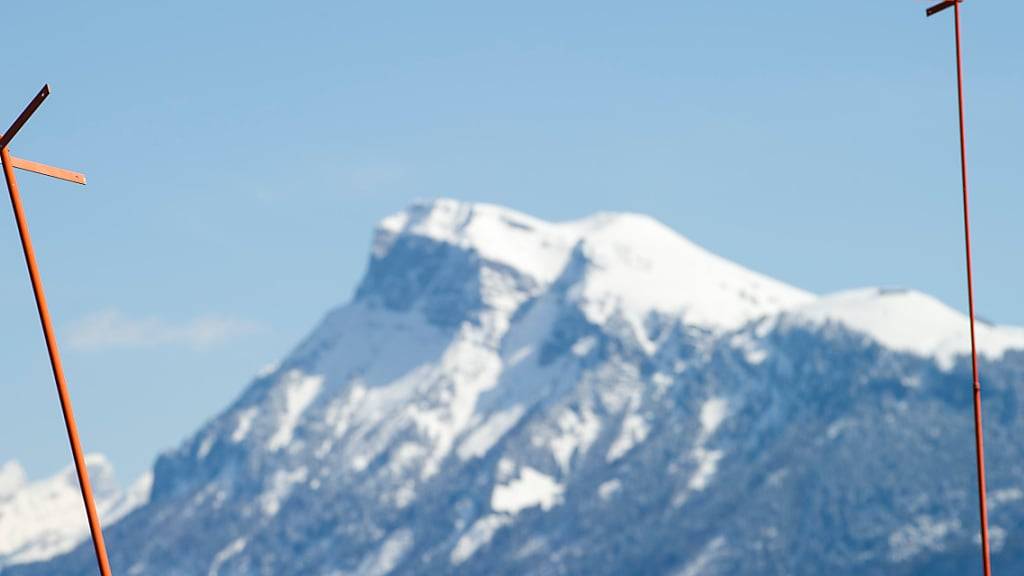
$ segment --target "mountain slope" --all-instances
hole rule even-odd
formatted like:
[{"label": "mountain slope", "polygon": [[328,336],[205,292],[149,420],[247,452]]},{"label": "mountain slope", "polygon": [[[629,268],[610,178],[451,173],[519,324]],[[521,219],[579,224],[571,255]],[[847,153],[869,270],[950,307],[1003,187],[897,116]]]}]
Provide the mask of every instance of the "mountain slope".
[{"label": "mountain slope", "polygon": [[[69,467],[52,477],[32,483],[27,481],[24,470],[15,462],[9,462],[0,467],[0,566],[43,560],[67,552],[88,538],[88,529],[78,484],[73,467]],[[115,522],[147,500],[150,478],[147,474],[125,492],[115,482],[112,465],[101,455],[95,454],[86,458],[101,519],[108,524]]]},{"label": "mountain slope", "polygon": [[[114,569],[123,574],[777,574],[952,573],[975,558],[968,373],[960,343],[966,319],[922,294],[872,289],[819,298],[712,255],[646,216],[605,214],[569,223],[549,223],[499,207],[442,200],[416,205],[381,222],[368,270],[352,301],[334,311],[274,370],[256,379],[235,403],[157,463],[151,500],[107,530]],[[981,332],[989,421],[994,533],[1001,534],[996,560],[1002,568],[1019,568],[1021,505],[1018,392],[1024,361],[1017,329],[991,326]],[[48,563],[14,567],[9,574],[89,574],[92,552],[85,546]]]}]

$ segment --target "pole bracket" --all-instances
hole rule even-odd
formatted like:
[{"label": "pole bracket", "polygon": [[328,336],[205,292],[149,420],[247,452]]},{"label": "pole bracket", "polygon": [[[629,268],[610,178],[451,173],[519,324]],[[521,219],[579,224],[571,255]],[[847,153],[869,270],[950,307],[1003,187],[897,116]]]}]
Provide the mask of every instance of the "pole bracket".
[{"label": "pole bracket", "polygon": [[942,2],[931,7],[926,10],[926,16],[930,17],[943,11],[953,6],[958,3],[962,2],[964,0],[946,0]]}]

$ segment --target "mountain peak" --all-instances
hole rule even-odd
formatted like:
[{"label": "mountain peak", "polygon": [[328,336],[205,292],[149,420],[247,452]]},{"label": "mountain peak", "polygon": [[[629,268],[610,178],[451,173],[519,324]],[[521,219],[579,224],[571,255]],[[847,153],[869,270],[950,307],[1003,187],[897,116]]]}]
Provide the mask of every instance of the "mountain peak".
[{"label": "mountain peak", "polygon": [[562,227],[507,208],[485,203],[470,203],[443,198],[430,201],[417,202],[405,210],[387,217],[379,223],[372,253],[377,258],[386,255],[398,239],[404,237],[418,237],[475,251],[481,258],[509,266],[544,283],[552,282],[565,263],[576,239],[575,235]]},{"label": "mountain peak", "polygon": [[[88,529],[74,467],[69,465],[53,476],[35,481],[28,481],[24,471],[15,461],[0,466],[0,573],[5,565],[42,560],[70,550],[88,536]],[[123,492],[116,482],[113,468],[108,459],[100,454],[88,454],[86,458],[98,510],[103,522],[109,525],[132,510],[148,498],[148,485],[138,483],[128,492]]]},{"label": "mountain peak", "polygon": [[6,499],[24,486],[26,482],[26,473],[19,463],[15,461],[10,461],[0,466],[0,500]]},{"label": "mountain peak", "polygon": [[[654,218],[641,214],[604,212],[569,222],[549,222],[497,205],[459,202],[448,198],[418,203],[381,221],[374,244],[373,258],[385,259],[402,240],[417,239],[446,245],[474,253],[481,260],[510,268],[534,280],[539,286],[548,286],[571,271],[576,276],[568,295],[579,303],[588,317],[596,323],[602,323],[617,313],[641,321],[651,312],[684,317],[688,323],[711,329],[732,328],[754,318],[811,300],[810,294],[744,268],[703,249]],[[405,262],[403,273],[417,262]]]}]

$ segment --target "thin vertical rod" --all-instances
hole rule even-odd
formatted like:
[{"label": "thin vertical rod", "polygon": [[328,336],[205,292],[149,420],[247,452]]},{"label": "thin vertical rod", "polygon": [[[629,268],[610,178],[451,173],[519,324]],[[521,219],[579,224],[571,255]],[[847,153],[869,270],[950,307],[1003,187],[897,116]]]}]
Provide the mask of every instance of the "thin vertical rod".
[{"label": "thin vertical rod", "polygon": [[969,205],[965,127],[962,50],[961,45],[960,1],[954,2],[957,69],[957,79],[960,135],[961,164],[967,279],[969,306],[973,379],[973,399],[977,471],[978,479],[980,525],[984,576],[991,576],[985,470],[981,399],[981,390],[978,372],[978,360],[976,344],[974,293],[973,286]]},{"label": "thin vertical rod", "polygon": [[98,565],[102,576],[110,576],[111,572],[99,518],[95,504],[84,455],[73,413],[71,399],[67,389],[64,373],[39,271],[36,262],[35,255],[14,172],[10,154],[7,148],[3,146],[0,150],[0,159],[16,221],[44,335],[61,407],[87,516]]}]

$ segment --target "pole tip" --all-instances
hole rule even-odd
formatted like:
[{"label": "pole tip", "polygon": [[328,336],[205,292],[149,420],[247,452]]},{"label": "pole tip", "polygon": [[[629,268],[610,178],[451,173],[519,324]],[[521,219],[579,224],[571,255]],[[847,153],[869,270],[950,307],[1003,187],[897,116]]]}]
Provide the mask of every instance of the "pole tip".
[{"label": "pole tip", "polygon": [[930,17],[951,7],[963,1],[964,0],[946,0],[936,5],[932,6],[926,10],[926,16]]}]

